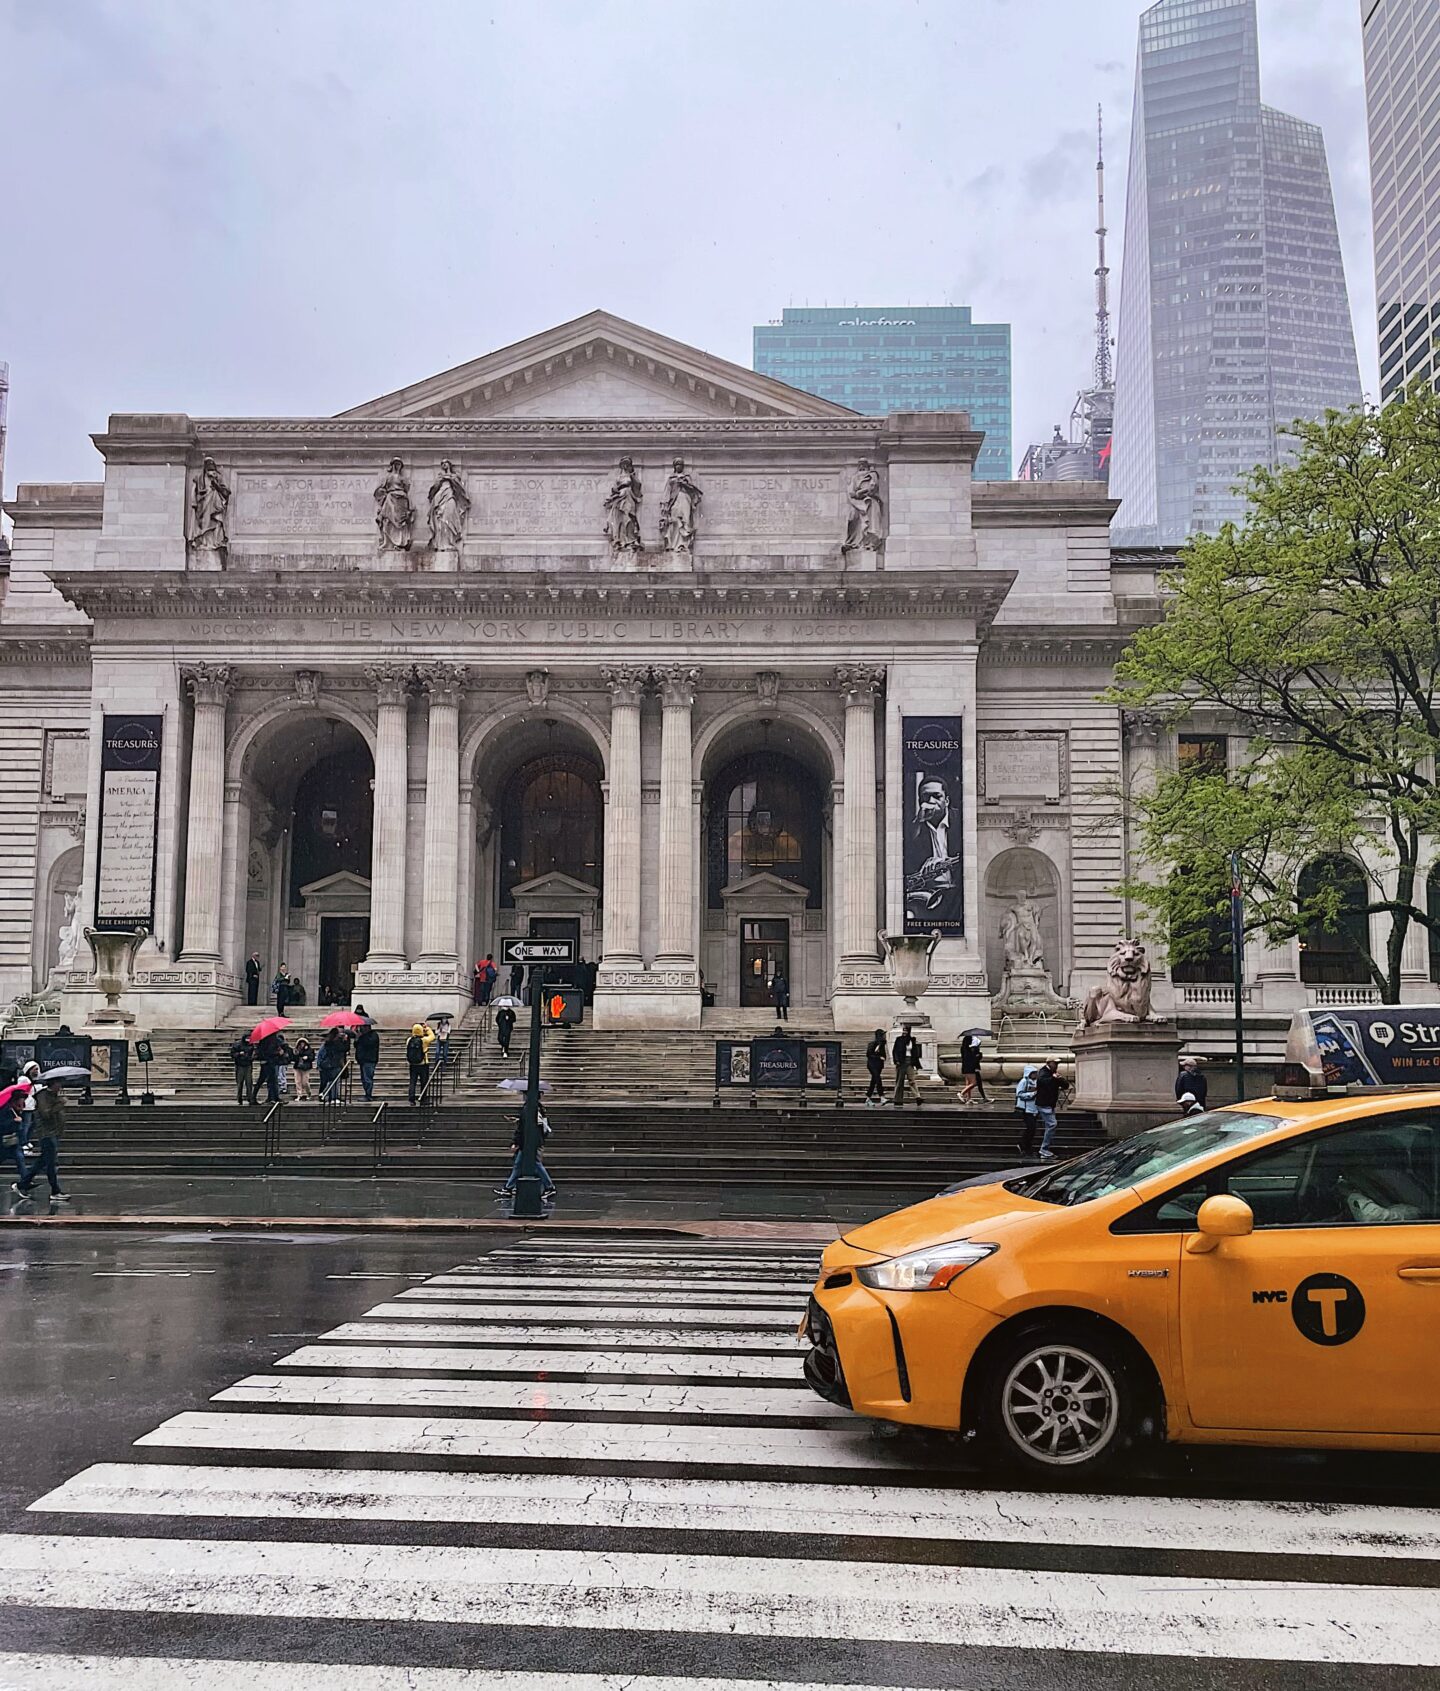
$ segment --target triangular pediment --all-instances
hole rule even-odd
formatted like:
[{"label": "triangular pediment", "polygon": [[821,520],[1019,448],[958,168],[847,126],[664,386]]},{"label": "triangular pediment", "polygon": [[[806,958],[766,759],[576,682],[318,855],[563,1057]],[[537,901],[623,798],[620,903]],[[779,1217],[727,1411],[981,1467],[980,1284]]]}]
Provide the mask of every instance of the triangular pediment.
[{"label": "triangular pediment", "polygon": [[595,898],[599,896],[599,889],[593,885],[558,871],[552,871],[528,881],[516,884],[511,890],[512,897],[533,898],[537,896],[566,896],[584,898]]},{"label": "triangular pediment", "polygon": [[602,311],[596,311],[341,413],[345,419],[426,418],[482,421],[509,417],[575,419],[847,417],[854,412]]},{"label": "triangular pediment", "polygon": [[350,871],[340,871],[306,884],[299,889],[302,899],[308,904],[320,900],[332,902],[342,899],[353,899],[357,901],[368,901],[372,886],[369,880]]},{"label": "triangular pediment", "polygon": [[760,871],[738,882],[731,883],[721,890],[721,898],[728,902],[739,899],[750,900],[766,897],[790,900],[797,897],[804,901],[809,895],[805,887],[768,871]]}]

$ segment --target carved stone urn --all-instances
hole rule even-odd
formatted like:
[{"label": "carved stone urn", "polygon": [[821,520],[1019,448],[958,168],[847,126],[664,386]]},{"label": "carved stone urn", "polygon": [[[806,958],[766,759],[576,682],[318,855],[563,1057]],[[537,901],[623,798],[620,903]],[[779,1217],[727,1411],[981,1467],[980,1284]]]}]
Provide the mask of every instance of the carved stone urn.
[{"label": "carved stone urn", "polygon": [[917,999],[927,991],[930,983],[930,959],[941,938],[938,930],[928,935],[878,934],[882,952],[888,964],[894,989],[905,1002],[908,1013],[899,1018],[904,1024],[928,1024],[928,1017],[918,1011]]},{"label": "carved stone urn", "polygon": [[131,963],[136,949],[146,936],[147,929],[100,931],[86,926],[84,936],[91,949],[97,985],[106,998],[106,1006],[94,1012],[90,1019],[94,1023],[134,1024],[136,1017],[119,1007],[120,996],[129,979]]}]

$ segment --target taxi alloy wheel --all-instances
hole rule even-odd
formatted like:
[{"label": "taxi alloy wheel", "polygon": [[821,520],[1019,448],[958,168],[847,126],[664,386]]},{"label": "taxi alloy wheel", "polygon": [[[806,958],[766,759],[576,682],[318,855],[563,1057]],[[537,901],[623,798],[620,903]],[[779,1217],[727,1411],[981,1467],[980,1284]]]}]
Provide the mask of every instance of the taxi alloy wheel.
[{"label": "taxi alloy wheel", "polygon": [[995,1374],[994,1425],[1008,1451],[1025,1465],[1046,1472],[1099,1469],[1118,1448],[1130,1419],[1125,1369],[1106,1347],[1091,1342],[1032,1334],[1006,1357]]}]

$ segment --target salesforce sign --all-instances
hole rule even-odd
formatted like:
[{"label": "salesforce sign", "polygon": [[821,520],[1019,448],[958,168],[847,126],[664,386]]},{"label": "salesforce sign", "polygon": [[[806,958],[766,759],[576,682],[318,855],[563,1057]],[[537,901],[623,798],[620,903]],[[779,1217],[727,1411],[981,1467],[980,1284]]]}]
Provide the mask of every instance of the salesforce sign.
[{"label": "salesforce sign", "polygon": [[914,327],[918,325],[915,319],[895,319],[884,317],[870,319],[848,319],[839,321],[837,327]]}]

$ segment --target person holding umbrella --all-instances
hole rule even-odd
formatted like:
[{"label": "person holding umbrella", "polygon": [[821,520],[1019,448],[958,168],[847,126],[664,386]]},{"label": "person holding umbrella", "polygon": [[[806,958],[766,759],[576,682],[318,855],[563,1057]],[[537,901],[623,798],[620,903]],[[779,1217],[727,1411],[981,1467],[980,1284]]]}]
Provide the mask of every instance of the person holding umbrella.
[{"label": "person holding umbrella", "polygon": [[51,1203],[68,1203],[71,1197],[61,1189],[58,1174],[58,1146],[65,1126],[65,1107],[58,1085],[59,1080],[72,1077],[78,1071],[63,1068],[50,1071],[33,1090],[34,1110],[34,1131],[38,1144],[38,1161],[21,1175],[21,1179],[12,1189],[21,1199],[30,1197],[37,1175],[43,1172],[49,1186]]},{"label": "person holding umbrella", "polygon": [[516,1019],[514,1010],[509,999],[501,1001],[495,1017],[496,1036],[501,1054],[508,1058],[510,1054],[510,1044],[514,1031]]},{"label": "person holding umbrella", "polygon": [[354,1054],[358,1065],[363,1092],[367,1101],[373,1101],[375,1076],[380,1054],[380,1035],[373,1022],[363,1012],[363,1007],[359,1007],[360,1024],[354,1032]]},{"label": "person holding umbrella", "polygon": [[17,1181],[10,1190],[19,1194],[21,1182],[27,1177],[23,1146],[25,1104],[32,1089],[30,1082],[22,1079],[0,1090],[0,1155],[13,1161],[17,1172]]},{"label": "person holding umbrella", "polygon": [[336,1085],[348,1059],[348,1041],[342,1027],[331,1025],[326,1033],[316,1059],[321,1104],[336,1101],[334,1096]]},{"label": "person holding umbrella", "polygon": [[285,1046],[280,1032],[291,1024],[287,1018],[275,1016],[262,1019],[251,1031],[249,1039],[256,1049],[259,1066],[251,1088],[251,1103],[257,1102],[259,1088],[262,1083],[266,1086],[268,1103],[278,1102],[280,1097],[280,1066],[284,1059]]},{"label": "person holding umbrella", "polygon": [[968,1103],[977,1091],[981,1102],[988,1104],[981,1073],[981,1037],[988,1037],[988,1030],[970,1029],[962,1036],[960,1062],[963,1084],[960,1099],[961,1104]]}]

